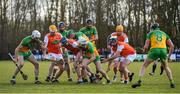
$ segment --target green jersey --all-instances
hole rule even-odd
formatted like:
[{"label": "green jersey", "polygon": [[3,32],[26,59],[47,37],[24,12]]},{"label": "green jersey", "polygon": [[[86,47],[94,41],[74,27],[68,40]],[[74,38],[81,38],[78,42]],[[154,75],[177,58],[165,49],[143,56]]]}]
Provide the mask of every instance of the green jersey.
[{"label": "green jersey", "polygon": [[31,36],[28,36],[23,39],[21,45],[23,46],[19,49],[21,50],[19,51],[26,52],[33,48],[32,41],[32,40]]},{"label": "green jersey", "polygon": [[93,43],[89,41],[87,44],[86,48],[84,52],[85,56],[84,54],[83,58],[91,58],[91,55],[94,54],[96,58],[94,61],[95,64],[97,61],[100,61],[100,56],[96,48]]},{"label": "green jersey", "polygon": [[36,44],[40,45],[44,43],[40,40],[39,39],[33,40],[31,36],[29,36],[25,37],[22,41],[21,45],[22,47],[20,49],[21,52],[25,52],[29,51],[29,50],[34,48],[34,43],[38,43]]},{"label": "green jersey", "polygon": [[151,31],[147,36],[147,40],[148,38],[151,42],[151,49],[154,48],[166,48],[166,42],[169,38],[170,39],[168,35],[164,32],[158,29],[157,29],[153,31]]},{"label": "green jersey", "polygon": [[18,52],[19,55],[25,57],[23,58],[27,58],[32,54],[30,50],[31,49],[33,48],[32,40],[31,36],[28,36],[26,37],[22,40],[21,45],[22,47],[20,49],[19,54]]},{"label": "green jersey", "polygon": [[88,42],[89,40],[89,39],[84,33],[80,32],[76,32],[75,36],[77,40],[78,39],[80,38],[78,37],[82,37],[85,38]]},{"label": "green jersey", "polygon": [[81,28],[79,32],[81,32],[85,34],[89,39],[91,39],[95,38],[95,35],[97,35],[97,31],[95,27],[94,26],[90,28],[85,27]]},{"label": "green jersey", "polygon": [[92,42],[88,41],[85,52],[86,56],[90,57],[92,55],[90,54],[95,54],[95,56],[99,56],[99,54],[96,48],[93,44]]},{"label": "green jersey", "polygon": [[63,37],[68,37],[69,31],[65,30],[66,31],[59,31]]}]

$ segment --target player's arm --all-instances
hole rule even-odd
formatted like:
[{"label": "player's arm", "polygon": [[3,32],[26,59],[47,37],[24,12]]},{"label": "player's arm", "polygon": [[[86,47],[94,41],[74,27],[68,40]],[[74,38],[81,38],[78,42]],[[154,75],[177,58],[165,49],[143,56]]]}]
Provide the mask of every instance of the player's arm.
[{"label": "player's arm", "polygon": [[111,61],[118,57],[119,57],[119,53],[121,52],[117,51],[116,52],[112,57],[111,57],[102,61],[103,63],[106,62]]},{"label": "player's arm", "polygon": [[110,58],[104,60],[103,62],[106,62],[111,61],[120,56],[121,51],[125,48],[123,47],[125,46],[121,45],[117,47],[117,50],[114,55]]},{"label": "player's arm", "polygon": [[152,34],[151,32],[147,34],[145,44],[143,48],[143,52],[147,51],[149,47],[150,43],[150,39]]},{"label": "player's arm", "polygon": [[45,43],[44,43],[40,40],[39,39],[37,40],[39,45],[41,46],[39,47],[43,50],[42,51],[46,50],[46,48]]},{"label": "player's arm", "polygon": [[170,57],[174,50],[174,45],[170,39],[169,38],[166,42],[169,47],[169,50],[168,59],[170,59]]},{"label": "player's arm", "polygon": [[47,47],[49,39],[48,40],[47,34],[44,38],[44,45],[45,49],[43,51],[43,56],[45,56],[47,51]]},{"label": "player's arm", "polygon": [[21,43],[16,47],[15,52],[15,59],[17,62],[18,58],[18,51],[19,53],[21,46],[22,48],[22,40]]},{"label": "player's arm", "polygon": [[143,48],[143,52],[147,51],[149,47],[150,41],[148,38],[145,42],[145,44]]}]

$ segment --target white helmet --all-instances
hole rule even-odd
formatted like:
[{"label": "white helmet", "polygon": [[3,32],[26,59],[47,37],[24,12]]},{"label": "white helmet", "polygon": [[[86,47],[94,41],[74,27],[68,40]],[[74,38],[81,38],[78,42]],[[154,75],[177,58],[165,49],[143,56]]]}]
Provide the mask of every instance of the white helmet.
[{"label": "white helmet", "polygon": [[117,36],[111,36],[110,39],[117,39]]},{"label": "white helmet", "polygon": [[79,47],[78,46],[78,44],[79,43],[75,42],[71,45],[75,48]]},{"label": "white helmet", "polygon": [[41,37],[41,33],[37,30],[33,30],[32,33],[31,38],[32,36],[32,39],[36,38],[40,38]]},{"label": "white helmet", "polygon": [[85,38],[81,37],[78,38],[78,43],[83,45],[87,44],[87,40]]}]

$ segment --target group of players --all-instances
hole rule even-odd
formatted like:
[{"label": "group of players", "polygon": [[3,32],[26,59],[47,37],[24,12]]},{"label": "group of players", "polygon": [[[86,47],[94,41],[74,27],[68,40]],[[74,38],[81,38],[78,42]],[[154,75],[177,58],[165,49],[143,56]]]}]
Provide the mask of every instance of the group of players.
[{"label": "group of players", "polygon": [[[58,23],[58,28],[54,25],[49,25],[49,33],[46,34],[43,42],[40,40],[41,34],[38,30],[34,30],[31,35],[24,38],[15,50],[15,56],[14,60],[18,63],[19,68],[22,68],[24,64],[24,58],[31,62],[34,66],[35,80],[35,84],[41,84],[38,78],[39,72],[39,65],[37,61],[31,51],[34,45],[34,43],[38,44],[43,51],[43,58],[50,61],[49,71],[48,75],[44,81],[55,83],[59,83],[58,79],[66,69],[68,77],[68,81],[72,81],[69,62],[68,52],[72,52],[75,57],[73,64],[74,69],[77,74],[77,83],[80,84],[88,82],[87,78],[89,77],[91,83],[95,83],[99,82],[102,78],[106,79],[108,84],[111,84],[111,81],[108,76],[107,73],[112,65],[112,61],[114,64],[114,74],[113,81],[117,80],[117,73],[119,70],[121,77],[121,83],[127,84],[133,79],[134,73],[128,70],[128,65],[133,62],[136,57],[136,51],[133,47],[128,44],[128,39],[127,35],[123,32],[124,30],[123,26],[121,25],[116,26],[116,30],[110,36],[108,43],[108,47],[111,51],[110,57],[101,61],[100,56],[97,50],[95,42],[98,40],[98,34],[96,29],[93,25],[93,21],[90,19],[86,19],[86,26],[80,29],[79,32],[75,32],[72,30],[66,30],[66,24],[63,22]],[[155,23],[151,25],[151,32],[147,36],[146,42],[144,47],[144,51],[148,49],[149,45],[151,46],[147,59],[145,60],[140,72],[138,82],[132,85],[133,88],[140,86],[142,81],[141,79],[145,72],[146,67],[152,62],[158,59],[162,62],[162,65],[165,70],[170,81],[170,85],[173,89],[175,87],[171,71],[168,65],[167,60],[170,56],[173,50],[173,44],[170,39],[168,35],[159,29],[159,24]],[[11,84],[16,84],[16,77],[20,69],[16,68],[11,80],[10,79]],[[95,64],[96,69],[96,73],[92,73],[90,66],[88,66],[91,62]],[[105,62],[109,62],[108,67],[105,72],[100,64]],[[166,44],[170,45],[169,46],[169,54],[167,58],[167,49]],[[102,77],[99,75],[101,73]]]}]

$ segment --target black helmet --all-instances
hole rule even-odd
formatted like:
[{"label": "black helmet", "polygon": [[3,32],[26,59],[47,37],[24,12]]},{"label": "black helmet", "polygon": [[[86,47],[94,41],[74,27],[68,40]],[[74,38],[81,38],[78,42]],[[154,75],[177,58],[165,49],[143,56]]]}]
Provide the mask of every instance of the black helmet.
[{"label": "black helmet", "polygon": [[159,23],[152,23],[151,25],[151,29],[153,29],[153,30],[157,28],[159,28]]},{"label": "black helmet", "polygon": [[117,42],[117,36],[111,36],[108,42],[108,44],[112,45],[112,43]]},{"label": "black helmet", "polygon": [[65,23],[63,22],[59,22],[58,24],[58,28],[61,28],[65,26]]},{"label": "black helmet", "polygon": [[89,23],[87,24],[92,23],[93,23],[92,19],[86,19],[86,23]]}]

